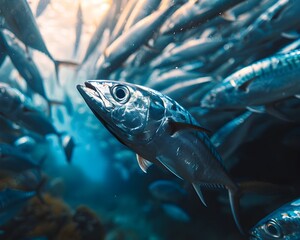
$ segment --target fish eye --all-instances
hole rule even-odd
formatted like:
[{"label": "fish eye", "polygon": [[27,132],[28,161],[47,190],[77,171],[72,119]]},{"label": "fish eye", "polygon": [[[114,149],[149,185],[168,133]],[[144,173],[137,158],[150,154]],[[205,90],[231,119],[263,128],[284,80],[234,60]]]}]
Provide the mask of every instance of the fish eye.
[{"label": "fish eye", "polygon": [[121,103],[125,103],[129,100],[130,94],[129,96],[129,91],[127,87],[120,85],[116,85],[112,90],[112,94],[115,100]]},{"label": "fish eye", "polygon": [[275,221],[271,220],[269,221],[264,225],[264,229],[267,234],[272,237],[276,238],[280,238],[282,235],[281,229],[280,227]]}]

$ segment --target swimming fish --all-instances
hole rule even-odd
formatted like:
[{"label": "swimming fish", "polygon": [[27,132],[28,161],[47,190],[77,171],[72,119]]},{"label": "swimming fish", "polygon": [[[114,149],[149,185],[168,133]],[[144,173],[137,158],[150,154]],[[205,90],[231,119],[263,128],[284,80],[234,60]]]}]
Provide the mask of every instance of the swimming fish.
[{"label": "swimming fish", "polygon": [[166,19],[174,10],[178,6],[174,5],[173,6],[164,10],[160,10],[156,11],[143,19],[136,24],[125,33],[118,38],[108,46],[104,53],[99,59],[96,66],[98,69],[97,75],[97,79],[109,76],[113,71],[120,67],[123,62],[134,52],[138,49],[149,40]]},{"label": "swimming fish", "polygon": [[218,0],[213,1],[203,0],[202,1],[196,0],[192,0],[194,1],[189,1],[177,10],[165,23],[160,30],[161,34],[170,34],[186,30],[194,27],[198,25],[214,18],[220,15],[220,13],[224,12],[234,6],[244,1],[245,0],[228,0],[224,1],[222,0],[218,1]]},{"label": "swimming fish", "polygon": [[176,205],[172,204],[163,204],[162,207],[163,210],[167,216],[168,216],[172,219],[176,221],[183,222],[189,222],[191,219],[189,215],[183,209]]},{"label": "swimming fish", "polygon": [[300,199],[298,199],[293,201],[282,206],[264,218],[255,225],[249,232],[251,240],[271,240],[275,239],[282,240],[296,240],[300,239]]},{"label": "swimming fish", "polygon": [[76,21],[76,32],[75,43],[73,53],[73,57],[75,57],[77,53],[80,43],[81,39],[83,24],[84,24],[83,19],[83,14],[82,9],[81,2],[79,2],[78,11],[77,10]]},{"label": "swimming fish", "polygon": [[26,202],[28,200],[35,196],[37,196],[41,202],[45,202],[44,201],[41,195],[41,191],[44,186],[46,180],[47,179],[43,178],[35,185],[34,189],[25,191],[11,188],[6,188],[1,190],[0,193],[0,225],[1,225],[9,220],[15,216],[22,208]]},{"label": "swimming fish", "polygon": [[272,56],[256,62],[233,73],[218,84],[205,95],[201,101],[201,106],[206,108],[223,109],[242,109],[248,107],[252,107],[264,105],[296,95],[300,93],[299,81],[300,65],[300,50],[296,50],[285,54],[280,54]]},{"label": "swimming fish", "polygon": [[27,46],[31,47],[43,53],[49,57],[54,63],[57,80],[58,82],[59,69],[59,65],[76,66],[79,64],[69,61],[59,61],[55,59],[49,51],[41,34],[38,27],[37,23],[28,3],[26,0],[3,0],[0,5],[0,15],[4,18],[5,22],[4,26],[11,31]]},{"label": "swimming fish", "polygon": [[138,1],[128,19],[125,24],[124,29],[123,31],[126,32],[127,31],[138,22],[149,15],[150,14],[155,10],[156,10],[159,5],[161,1],[162,0],[142,0]]},{"label": "swimming fish", "polygon": [[208,131],[204,128],[192,117],[190,113],[173,100],[166,96],[158,92],[148,88],[128,83],[106,80],[100,81],[92,80],[76,87],[94,114],[113,135],[122,143],[137,153],[138,164],[145,173],[149,166],[154,163],[158,165],[163,166],[177,176],[187,181],[192,184],[203,204],[205,204],[201,189],[204,186],[215,188],[220,187],[224,187],[228,190],[231,208],[236,224],[242,233],[237,212],[238,204],[239,186],[232,181],[222,164],[220,156],[215,149],[206,134]]},{"label": "swimming fish", "polygon": [[1,170],[13,172],[15,173],[24,171],[30,169],[35,169],[39,168],[39,164],[31,159],[30,156],[25,153],[21,151],[17,148],[8,144],[0,143],[0,160]]},{"label": "swimming fish", "polygon": [[6,32],[2,30],[0,33],[0,42],[2,42],[5,47],[7,55],[9,56],[13,64],[20,74],[25,80],[30,89],[42,96],[46,101],[50,102],[47,96],[46,91],[43,84],[43,78],[38,68],[31,58],[26,55],[28,55],[24,49]]},{"label": "swimming fish", "polygon": [[158,180],[153,182],[148,186],[149,191],[153,197],[161,201],[170,202],[177,202],[183,199],[187,194],[187,192],[178,184],[174,181],[166,180]]},{"label": "swimming fish", "polygon": [[57,131],[52,123],[43,113],[36,109],[26,96],[16,89],[15,89],[4,83],[0,83],[0,115],[12,121],[13,122],[30,130],[44,136],[48,134],[54,134],[59,135]]}]

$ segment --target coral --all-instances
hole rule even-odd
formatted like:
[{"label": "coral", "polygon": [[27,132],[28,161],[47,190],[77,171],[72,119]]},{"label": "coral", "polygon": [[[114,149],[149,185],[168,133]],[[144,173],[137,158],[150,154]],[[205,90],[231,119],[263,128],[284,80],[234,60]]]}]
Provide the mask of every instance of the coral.
[{"label": "coral", "polygon": [[79,206],[73,215],[68,205],[60,199],[55,198],[46,193],[43,197],[44,202],[41,202],[40,199],[36,197],[32,198],[22,210],[20,214],[14,218],[4,226],[1,228],[6,233],[3,235],[4,239],[24,239],[24,237],[30,238],[43,236],[50,240],[64,240],[68,239],[77,240],[82,240],[86,239],[91,240],[103,240],[105,235],[104,233],[104,229],[96,214],[91,210],[84,206]]}]

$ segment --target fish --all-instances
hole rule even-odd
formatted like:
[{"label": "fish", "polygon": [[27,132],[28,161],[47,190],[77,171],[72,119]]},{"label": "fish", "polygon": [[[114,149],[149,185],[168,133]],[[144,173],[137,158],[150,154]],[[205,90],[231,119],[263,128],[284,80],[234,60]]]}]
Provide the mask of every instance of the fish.
[{"label": "fish", "polygon": [[59,134],[53,124],[43,113],[36,109],[26,96],[16,89],[11,87],[7,84],[4,83],[0,83],[0,116],[4,117],[17,124],[23,127],[40,135],[44,136],[48,134],[54,134],[58,136]]},{"label": "fish", "polygon": [[250,140],[248,136],[254,120],[257,118],[257,114],[250,111],[245,111],[240,115],[232,120],[228,122],[212,135],[210,139],[211,141],[221,154],[223,159],[227,159],[236,150],[237,150],[241,143],[246,140],[248,141]]},{"label": "fish", "polygon": [[216,17],[221,13],[240,3],[244,2],[244,0],[230,0],[224,1],[220,0],[216,1],[202,0],[204,1],[196,0],[192,0],[194,1],[189,1],[177,10],[160,29],[160,34],[165,34],[163,35],[175,33],[189,29]]},{"label": "fish", "polygon": [[[200,104],[203,108],[224,109],[243,109],[248,107],[250,110],[257,106],[267,105],[280,100],[296,95],[300,92],[298,81],[298,77],[300,70],[300,50],[295,50],[285,54],[278,54],[261,60],[247,66],[235,72],[227,77],[208,92],[202,99]],[[261,112],[266,112],[267,110],[262,109]]]},{"label": "fish", "polygon": [[188,222],[192,219],[190,217],[183,209],[176,205],[172,204],[164,204],[163,203],[162,208],[166,215],[173,219],[173,220],[181,222]]},{"label": "fish", "polygon": [[151,63],[151,67],[155,68],[158,67],[163,67],[163,66],[182,61],[190,60],[197,57],[198,58],[206,54],[209,54],[217,49],[224,44],[224,40],[218,39],[206,39],[201,38],[197,39],[190,39],[182,44],[162,54],[156,59]]},{"label": "fish", "polygon": [[55,59],[49,51],[46,45],[40,32],[34,16],[28,3],[27,0],[3,0],[0,6],[0,15],[4,18],[5,22],[4,26],[12,32],[13,32],[15,36],[21,40],[25,45],[37,50],[43,53],[50,58],[50,60],[54,63],[56,76],[58,82],[59,70],[59,65],[73,66],[73,67],[79,64],[74,62],[68,61],[59,61]]},{"label": "fish", "polygon": [[280,207],[261,220],[249,231],[250,239],[253,240],[270,240],[274,239],[289,240],[296,240],[300,239],[300,199],[296,199]]},{"label": "fish", "polygon": [[138,1],[128,19],[127,20],[123,31],[125,32],[127,31],[138,22],[149,15],[150,14],[155,10],[156,10],[159,5],[161,1],[162,0],[141,0],[139,1]]},{"label": "fish", "polygon": [[187,196],[187,192],[177,183],[175,181],[165,180],[157,180],[153,182],[148,186],[149,191],[154,198],[164,202],[178,202]]},{"label": "fish", "polygon": [[99,23],[88,44],[88,46],[81,64],[82,65],[86,62],[93,53],[97,47],[100,42],[101,44],[102,40],[103,34],[107,26],[107,22],[105,20],[110,12],[108,8],[101,16],[101,18]]},{"label": "fish", "polygon": [[1,190],[0,193],[0,225],[2,225],[11,219],[19,212],[29,199],[35,197],[36,195],[43,204],[44,201],[41,195],[42,187],[43,189],[46,179],[44,178],[43,177],[33,190],[29,190],[25,191],[12,188],[6,188]]},{"label": "fish", "polygon": [[36,10],[36,15],[34,16],[39,17],[43,13],[51,2],[51,0],[39,0]]},{"label": "fish", "polygon": [[[284,0],[276,1],[275,2],[267,1],[262,7],[265,11],[255,18],[253,22],[246,21],[245,28],[241,28],[235,36],[227,44],[226,48],[222,49],[222,48],[210,57],[211,61],[217,66],[232,57],[242,52],[245,53],[244,49],[252,48],[257,45],[261,47],[266,43],[273,41],[273,42],[282,38],[283,36],[296,29],[299,24],[299,19],[297,15],[300,5],[295,1]],[[252,50],[252,52],[257,52],[257,50]],[[249,19],[253,19],[251,15]],[[259,8],[258,12],[262,11]],[[253,16],[256,15],[254,12]]]},{"label": "fish", "polygon": [[20,136],[25,133],[24,130],[25,129],[22,129],[18,126],[4,117],[0,116],[0,142],[5,143],[12,143]]},{"label": "fish", "polygon": [[113,41],[117,39],[122,33],[128,18],[136,5],[137,1],[138,0],[129,0],[125,6],[125,7],[122,12],[112,32],[111,41]]},{"label": "fish", "polygon": [[[37,139],[36,141],[33,137],[26,135],[21,137],[20,137],[14,141],[13,145],[18,148],[18,149],[24,153],[30,153],[32,149],[36,147],[37,143]],[[42,141],[41,139],[38,140]]]},{"label": "fish", "polygon": [[177,5],[173,5],[173,6],[164,10],[157,11],[151,14],[147,17],[143,19],[136,24],[129,30],[123,34],[108,46],[103,55],[99,59],[96,64],[96,67],[98,70],[96,77],[96,79],[106,78],[115,70],[134,52],[138,49],[144,44],[152,37],[154,33],[162,24],[167,17],[173,12]]},{"label": "fish", "polygon": [[5,47],[6,51],[12,62],[15,67],[23,78],[24,78],[30,89],[42,96],[47,102],[51,105],[50,101],[47,96],[45,88],[43,82],[44,80],[41,74],[36,65],[23,48],[15,41],[13,39],[10,35],[5,33],[4,31],[0,31],[0,40]]},{"label": "fish", "polygon": [[158,91],[161,91],[170,87],[175,83],[179,83],[177,84],[183,83],[190,80],[199,79],[202,77],[206,77],[205,76],[201,76],[201,74],[191,71],[185,71],[180,68],[171,69],[167,71],[163,71],[161,68],[157,73],[155,72],[148,78],[146,83],[145,84],[149,87],[154,89]]},{"label": "fish", "polygon": [[76,29],[75,34],[76,32],[75,39],[75,43],[73,53],[73,57],[77,56],[75,55],[77,54],[81,39],[83,24],[83,14],[82,9],[81,2],[79,2],[78,11],[77,10],[76,21]]},{"label": "fish", "polygon": [[39,163],[32,160],[29,155],[21,151],[17,148],[8,144],[2,143],[0,143],[0,155],[1,171],[7,171],[15,173],[19,173],[30,169],[37,169],[41,168]]},{"label": "fish", "polygon": [[183,179],[192,184],[203,204],[206,205],[201,189],[201,187],[205,186],[213,188],[224,187],[228,190],[231,208],[235,222],[240,231],[243,232],[237,212],[238,204],[239,187],[231,178],[223,166],[221,157],[217,152],[207,135],[208,130],[201,126],[192,116],[189,112],[172,99],[154,90],[144,87],[128,83],[109,80],[91,80],[82,85],[77,85],[77,89],[94,114],[105,127],[122,143],[137,153],[138,164],[145,173],[153,163],[167,169],[179,178]]}]

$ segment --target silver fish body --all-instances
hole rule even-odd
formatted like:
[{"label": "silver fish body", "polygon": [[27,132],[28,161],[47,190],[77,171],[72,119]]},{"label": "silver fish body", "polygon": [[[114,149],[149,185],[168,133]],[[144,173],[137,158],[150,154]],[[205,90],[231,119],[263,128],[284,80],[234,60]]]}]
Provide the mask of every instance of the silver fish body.
[{"label": "silver fish body", "polygon": [[250,231],[250,240],[271,240],[275,239],[282,240],[296,240],[300,239],[300,199],[298,199],[284,205],[267,216],[257,223]]},{"label": "silver fish body", "polygon": [[113,135],[121,142],[137,153],[138,157],[138,162],[142,170],[146,172],[148,167],[153,163],[163,166],[177,176],[187,181],[193,185],[201,200],[205,204],[201,191],[201,186],[216,187],[224,187],[228,189],[233,213],[237,226],[240,228],[235,211],[234,195],[238,192],[238,187],[230,178],[221,163],[221,158],[213,146],[204,130],[188,112],[176,102],[168,97],[160,93],[148,88],[132,84],[108,80],[98,81],[87,81],[84,86],[79,84],[77,87],[80,93],[88,105],[96,116]]},{"label": "silver fish body", "polygon": [[173,12],[176,5],[164,10],[159,10],[153,13],[137,23],[125,33],[109,45],[102,56],[98,59],[96,67],[98,68],[97,78],[107,77],[115,70],[134,52],[138,49],[150,39],[157,30],[163,23],[168,16]]},{"label": "silver fish body", "polygon": [[5,47],[7,55],[9,56],[13,64],[16,68],[20,74],[26,81],[28,86],[35,92],[41,95],[44,99],[48,101],[48,98],[43,83],[43,78],[38,68],[34,62],[33,61],[33,60],[28,57],[25,51],[10,35],[5,33],[4,31],[0,31],[0,40],[3,44]]},{"label": "silver fish body", "polygon": [[31,103],[22,93],[6,84],[0,82],[0,115],[3,117],[8,119],[17,124],[43,136],[49,134],[54,134],[58,135],[58,133],[50,120],[42,113],[34,107],[33,107]]},{"label": "silver fish body", "polygon": [[39,164],[38,163],[33,161],[27,154],[19,150],[19,149],[8,144],[0,143],[0,156],[1,170],[9,171],[15,173],[22,172],[29,169],[35,169],[39,168]]},{"label": "silver fish body", "polygon": [[299,93],[300,91],[299,79],[300,69],[300,50],[296,50],[285,54],[276,55],[259,61],[237,71],[229,76],[220,83],[215,86],[201,101],[201,106],[209,108],[222,109],[237,109],[244,108],[248,106],[257,106],[267,104],[290,97]]}]

